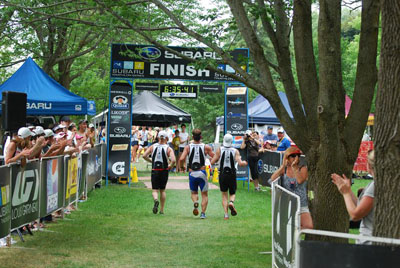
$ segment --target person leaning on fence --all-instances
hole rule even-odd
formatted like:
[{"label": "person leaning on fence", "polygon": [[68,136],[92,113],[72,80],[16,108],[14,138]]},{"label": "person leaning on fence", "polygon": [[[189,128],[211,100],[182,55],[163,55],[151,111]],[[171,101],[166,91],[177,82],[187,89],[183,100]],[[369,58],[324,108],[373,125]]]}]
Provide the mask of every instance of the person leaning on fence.
[{"label": "person leaning on fence", "polygon": [[[351,181],[344,174],[341,176],[335,173],[331,174],[332,181],[337,187],[339,191],[343,196],[345,202],[346,208],[350,216],[353,221],[357,221],[361,219],[360,228],[360,235],[372,236],[373,226],[373,218],[374,188],[374,180],[369,183],[364,189],[360,195],[358,199],[354,194],[351,189]],[[367,168],[369,173],[374,177],[374,160],[375,156],[373,150],[368,152],[367,159]],[[357,243],[360,244],[373,244],[369,241],[363,240],[358,240]]]},{"label": "person leaning on fence", "polygon": [[[236,173],[236,169],[235,165],[236,163],[240,166],[246,166],[248,162],[240,160],[242,159],[238,150],[234,148],[232,148],[233,138],[231,134],[225,134],[223,141],[223,146],[218,149],[215,154],[211,161],[212,165],[219,161],[220,173],[219,183],[222,194],[222,204],[224,211],[224,219],[229,219],[228,210],[228,206],[232,216],[236,216],[237,212],[234,205],[235,197],[235,193],[237,188]],[[229,191],[229,207],[228,204],[228,189]]]},{"label": "person leaning on fence", "polygon": [[285,152],[283,159],[283,163],[278,170],[275,171],[271,176],[271,180],[273,181],[281,177],[283,187],[292,192],[296,194],[300,197],[300,219],[301,229],[313,229],[313,222],[308,207],[307,191],[307,187],[308,171],[306,165],[300,165],[300,160],[301,152],[296,146],[290,146]]},{"label": "person leaning on fence", "polygon": [[255,191],[260,191],[257,164],[259,160],[259,149],[261,144],[257,134],[256,132],[252,132],[251,130],[247,130],[245,136],[243,137],[243,141],[240,147],[240,149],[247,149],[247,155],[248,155],[247,159],[249,166],[252,180],[253,180]]},{"label": "person leaning on fence", "polygon": [[23,127],[18,130],[18,134],[16,137],[14,136],[7,148],[7,153],[5,157],[5,163],[8,164],[20,161],[22,165],[25,165],[27,159],[31,159],[35,156],[41,151],[42,145],[44,142],[44,137],[40,137],[36,142],[35,146],[32,146],[31,139],[35,134],[26,127]]},{"label": "person leaning on fence", "polygon": [[[164,208],[166,200],[166,193],[165,191],[168,180],[169,171],[174,165],[176,161],[175,156],[173,151],[167,144],[168,136],[165,131],[160,131],[158,134],[159,139],[159,143],[155,143],[146,150],[143,156],[145,160],[152,163],[151,184],[152,182],[152,194],[154,202],[153,211],[154,214],[157,214],[159,205],[158,192],[160,192],[160,202],[161,200],[160,214],[164,214]],[[168,165],[168,159],[169,158],[170,162]],[[149,155],[152,155],[150,160]]]}]

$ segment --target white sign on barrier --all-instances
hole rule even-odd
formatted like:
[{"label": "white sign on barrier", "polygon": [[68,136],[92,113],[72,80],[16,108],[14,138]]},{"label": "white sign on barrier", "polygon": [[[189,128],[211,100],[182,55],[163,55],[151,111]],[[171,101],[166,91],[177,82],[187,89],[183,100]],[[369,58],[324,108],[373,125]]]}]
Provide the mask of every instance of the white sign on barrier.
[{"label": "white sign on barrier", "polygon": [[272,187],[273,190],[272,195],[272,213],[273,217],[272,222],[272,245],[273,267],[284,268],[294,267],[295,263],[296,249],[295,239],[300,229],[300,200],[299,196],[285,189],[278,184],[278,181],[274,181]]}]

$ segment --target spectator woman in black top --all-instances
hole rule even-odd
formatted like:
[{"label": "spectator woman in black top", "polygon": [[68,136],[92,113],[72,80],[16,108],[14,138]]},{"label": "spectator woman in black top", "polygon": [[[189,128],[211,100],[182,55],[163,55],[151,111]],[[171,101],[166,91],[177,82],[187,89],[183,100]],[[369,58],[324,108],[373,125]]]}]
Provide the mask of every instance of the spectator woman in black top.
[{"label": "spectator woman in black top", "polygon": [[259,159],[259,158],[258,154],[261,143],[258,136],[257,132],[253,132],[249,130],[247,130],[242,143],[239,149],[243,149],[247,148],[247,161],[250,169],[251,177],[253,181],[255,189],[255,191],[259,191],[260,189],[259,185],[259,181],[257,169],[257,163]]}]

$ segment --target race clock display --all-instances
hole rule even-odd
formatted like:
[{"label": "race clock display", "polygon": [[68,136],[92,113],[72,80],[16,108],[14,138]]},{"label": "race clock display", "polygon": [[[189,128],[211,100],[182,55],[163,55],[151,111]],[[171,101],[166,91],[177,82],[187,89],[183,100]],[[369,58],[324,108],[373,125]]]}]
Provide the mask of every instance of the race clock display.
[{"label": "race clock display", "polygon": [[198,85],[177,85],[165,84],[160,86],[160,96],[164,98],[197,98]]}]

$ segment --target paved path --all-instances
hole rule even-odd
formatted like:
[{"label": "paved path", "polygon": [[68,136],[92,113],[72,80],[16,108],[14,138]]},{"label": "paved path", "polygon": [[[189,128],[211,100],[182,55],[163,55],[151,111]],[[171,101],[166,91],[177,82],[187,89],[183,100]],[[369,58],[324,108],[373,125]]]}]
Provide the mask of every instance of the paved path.
[{"label": "paved path", "polygon": [[[168,182],[166,188],[167,189],[187,190],[189,190],[189,186],[188,177],[186,176],[169,176]],[[144,183],[146,187],[147,188],[151,189],[151,177],[139,177],[138,179]],[[209,183],[209,189],[218,189],[220,188],[212,183]]]}]

